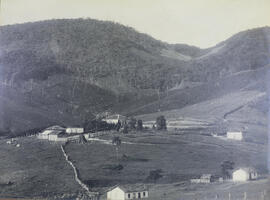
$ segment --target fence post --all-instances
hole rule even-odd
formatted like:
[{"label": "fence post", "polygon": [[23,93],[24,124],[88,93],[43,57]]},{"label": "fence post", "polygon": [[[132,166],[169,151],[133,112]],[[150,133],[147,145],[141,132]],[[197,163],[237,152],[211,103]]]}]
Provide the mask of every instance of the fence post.
[{"label": "fence post", "polygon": [[247,194],[248,193],[244,192],[244,200],[247,200]]},{"label": "fence post", "polygon": [[266,195],[266,190],[264,190],[261,194],[261,199],[263,200],[267,200],[265,199]]}]

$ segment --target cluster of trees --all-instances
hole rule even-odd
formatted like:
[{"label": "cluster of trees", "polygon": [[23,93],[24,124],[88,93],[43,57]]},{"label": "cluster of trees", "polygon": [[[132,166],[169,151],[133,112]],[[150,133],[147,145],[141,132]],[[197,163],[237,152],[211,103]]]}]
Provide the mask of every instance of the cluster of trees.
[{"label": "cluster of trees", "polygon": [[[123,130],[123,133],[129,133],[127,132],[135,130],[139,131],[142,131],[143,129],[143,121],[139,119],[138,121],[136,118],[132,117],[128,120],[123,122],[122,126]],[[118,123],[120,123],[119,121]]]},{"label": "cluster of trees", "polygon": [[162,115],[160,116],[158,116],[156,120],[156,126],[157,130],[167,130],[167,125],[165,117]]},{"label": "cluster of trees", "polygon": [[[84,129],[89,132],[106,131],[112,130],[121,131],[126,134],[127,133],[130,131],[142,131],[144,130],[143,121],[140,119],[137,120],[136,118],[132,117],[129,119],[124,121],[120,121],[120,119],[116,124],[112,123],[106,123],[108,122],[101,120],[103,119],[95,119],[90,121],[86,121],[83,125]],[[153,126],[152,128],[155,130],[167,130],[167,124],[165,116],[161,115],[156,118],[156,122]]]},{"label": "cluster of trees", "polygon": [[231,173],[234,168],[235,163],[231,161],[225,160],[227,161],[225,161],[221,163],[221,167],[222,175],[224,179],[230,179],[231,177]]},{"label": "cluster of trees", "polygon": [[117,124],[115,124],[107,123],[107,122],[100,119],[95,119],[91,121],[86,121],[83,125],[83,126],[85,130],[85,131],[90,132],[104,131],[115,130],[117,129]]}]

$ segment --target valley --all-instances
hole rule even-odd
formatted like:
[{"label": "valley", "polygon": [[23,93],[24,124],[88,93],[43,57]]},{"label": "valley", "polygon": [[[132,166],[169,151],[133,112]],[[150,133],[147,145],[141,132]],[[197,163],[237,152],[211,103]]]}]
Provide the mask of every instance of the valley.
[{"label": "valley", "polygon": [[[245,195],[251,200],[269,197],[269,175],[268,142],[270,66],[269,62],[270,28],[266,27],[253,29],[241,32],[210,48],[204,49],[183,44],[170,44],[155,39],[132,28],[117,23],[90,19],[60,19],[13,25],[1,26],[0,31],[0,198],[61,199],[87,199],[85,191],[99,193],[100,200],[105,200],[107,191],[116,185],[133,185],[140,184],[149,188],[149,199],[187,200],[202,199],[228,199],[230,194],[232,200],[240,199]],[[62,131],[72,127],[83,129],[83,134],[90,136],[83,142],[60,142],[36,137],[45,129],[55,125],[64,127]],[[224,175],[221,165],[226,161],[234,162],[233,170],[248,167],[256,169],[259,179],[238,183],[229,178],[223,180]],[[98,130],[98,123],[102,124],[111,115],[123,115],[128,121],[134,118],[142,121],[142,128],[129,128],[128,132],[124,134],[124,120],[118,130],[115,126],[109,130]],[[192,184],[190,179],[197,179],[206,174],[220,177],[223,181],[206,184]],[[162,115],[166,120],[167,130],[156,130],[157,120]],[[233,140],[225,136],[229,132],[238,132],[243,136],[243,140]],[[112,142],[116,137],[122,141],[117,145]]]}]

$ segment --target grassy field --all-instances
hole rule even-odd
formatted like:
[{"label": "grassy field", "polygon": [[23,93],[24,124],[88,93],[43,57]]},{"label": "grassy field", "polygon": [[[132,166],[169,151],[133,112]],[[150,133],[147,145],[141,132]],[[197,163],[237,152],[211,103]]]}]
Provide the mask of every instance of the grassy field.
[{"label": "grassy field", "polygon": [[[235,162],[236,166],[249,166],[257,168],[260,174],[266,174],[267,147],[266,145],[243,142],[233,142],[194,133],[160,132],[147,132],[134,134],[122,135],[113,134],[101,137],[102,139],[111,140],[113,136],[120,136],[122,143],[119,150],[119,161],[116,157],[115,146],[96,141],[85,144],[69,143],[65,148],[70,158],[78,169],[82,179],[92,190],[101,192],[103,195],[109,187],[118,184],[127,184],[138,183],[149,184],[153,199],[162,199],[167,190],[172,191],[167,195],[169,199],[178,199],[179,195],[186,195],[188,199],[196,194],[204,195],[203,191],[214,187],[208,186],[190,185],[189,179],[204,173],[208,173],[220,175],[221,171],[220,164],[225,160],[230,160]],[[39,140],[34,137],[18,138],[21,148],[6,144],[6,140],[0,140],[0,197],[55,197],[60,198],[63,194],[75,196],[82,191],[78,184],[74,181],[73,171],[65,161],[60,149],[61,145]],[[150,171],[158,169],[162,170],[162,177],[155,181],[146,181]],[[120,163],[124,168],[121,170],[111,169]],[[224,183],[227,188],[226,184],[234,188],[230,183]],[[219,189],[223,188],[222,184]],[[125,155],[124,159],[121,155]]]},{"label": "grassy field", "polygon": [[72,195],[81,191],[81,189],[74,180],[73,171],[65,162],[59,145],[52,144],[48,142],[43,142],[33,137],[21,138],[17,139],[18,143],[22,146],[18,147],[6,144],[6,140],[0,140],[0,198],[7,197],[51,197],[57,195],[68,194]]},{"label": "grassy field", "polygon": [[[250,143],[226,141],[211,137],[193,134],[170,134],[166,133],[154,134],[147,134],[145,133],[134,137],[134,135],[120,136],[122,140],[122,144],[120,148],[120,155],[124,154],[131,159],[118,161],[125,167],[121,170],[111,170],[106,166],[117,165],[118,163],[115,151],[115,147],[111,145],[95,142],[91,144],[84,145],[72,144],[67,145],[66,149],[71,158],[75,163],[79,170],[81,175],[86,183],[91,187],[104,191],[108,187],[118,184],[139,183],[148,183],[146,180],[151,170],[161,169],[163,177],[157,180],[155,184],[170,184],[178,182],[189,182],[190,178],[198,176],[204,173],[208,173],[221,175],[221,171],[220,164],[225,160],[235,161],[236,167],[247,166],[252,166],[259,170],[260,175],[266,173],[267,146]],[[103,137],[104,138],[110,140],[111,136]]]},{"label": "grassy field", "polygon": [[[149,191],[150,196],[150,200],[158,199],[167,200],[225,200],[229,200],[229,193],[231,196],[231,200],[244,200],[244,194],[246,191],[247,199],[250,200],[266,200],[270,199],[269,180],[265,179],[264,180],[252,181],[244,184],[240,183],[227,182],[225,183],[201,184],[196,185],[196,184],[183,183],[183,182],[171,184],[161,184],[153,185]],[[264,199],[262,197],[262,193],[265,193]]]}]

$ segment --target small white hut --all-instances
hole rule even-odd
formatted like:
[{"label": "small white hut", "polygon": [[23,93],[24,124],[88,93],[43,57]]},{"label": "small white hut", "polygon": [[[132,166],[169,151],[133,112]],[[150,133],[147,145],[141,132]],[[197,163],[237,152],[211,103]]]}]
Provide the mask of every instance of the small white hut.
[{"label": "small white hut", "polygon": [[229,139],[236,140],[240,141],[243,140],[243,133],[241,132],[227,132],[227,138]]},{"label": "small white hut", "polygon": [[237,182],[241,182],[250,180],[254,180],[258,178],[258,176],[257,171],[253,168],[240,168],[238,169],[233,172],[232,177],[233,181]]}]

